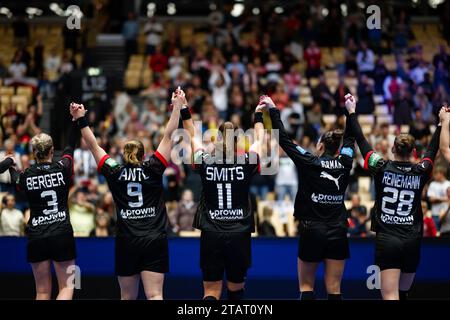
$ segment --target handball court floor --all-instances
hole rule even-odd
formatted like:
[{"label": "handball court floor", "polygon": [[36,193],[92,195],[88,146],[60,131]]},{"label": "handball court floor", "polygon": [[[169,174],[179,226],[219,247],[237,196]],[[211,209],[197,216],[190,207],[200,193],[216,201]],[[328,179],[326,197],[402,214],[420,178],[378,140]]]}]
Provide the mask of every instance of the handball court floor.
[{"label": "handball court floor", "polygon": [[[296,269],[297,238],[254,238],[252,245],[253,263],[248,275],[246,290],[246,299],[298,299],[298,287]],[[74,299],[119,299],[120,291],[114,272],[114,238],[77,238],[77,263],[81,271],[80,289],[75,291]],[[166,277],[164,289],[164,299],[201,299],[203,291],[199,263],[199,238],[172,238],[169,243],[171,272]],[[450,239],[424,239],[421,260],[415,283],[409,296],[413,299],[450,299]],[[26,238],[0,237],[0,299],[34,299],[34,282],[30,268],[26,261]],[[367,270],[373,263],[374,239],[350,239],[351,258],[347,261],[342,286],[344,299],[380,299],[379,289],[368,289],[367,280],[373,273]],[[326,297],[323,282],[323,267],[320,266],[316,283],[317,297],[321,299]],[[54,277],[53,286],[56,293],[56,281]],[[139,298],[144,298],[142,287]]]}]

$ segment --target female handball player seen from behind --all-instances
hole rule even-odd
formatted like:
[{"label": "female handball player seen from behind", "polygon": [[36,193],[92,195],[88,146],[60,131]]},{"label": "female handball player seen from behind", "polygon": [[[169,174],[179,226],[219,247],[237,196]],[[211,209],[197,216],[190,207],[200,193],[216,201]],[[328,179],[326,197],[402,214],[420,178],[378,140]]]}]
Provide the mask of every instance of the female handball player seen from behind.
[{"label": "female handball player seen from behind", "polygon": [[[187,107],[183,108],[181,112],[184,126],[191,134],[192,150],[195,170],[200,174],[202,181],[202,190],[200,203],[194,221],[194,227],[201,230],[200,251],[200,264],[202,271],[205,300],[217,300],[221,297],[224,274],[227,280],[227,296],[229,300],[240,300],[244,298],[244,289],[247,271],[251,264],[251,233],[255,231],[253,210],[250,200],[249,189],[252,178],[259,170],[259,157],[264,131],[262,120],[262,111],[259,105],[255,113],[255,141],[250,147],[250,153],[237,154],[235,139],[235,126],[230,122],[225,122],[219,127],[220,134],[216,140],[213,153],[204,150],[202,142],[196,138],[194,125]],[[178,94],[184,98],[184,92],[180,90]]]},{"label": "female handball player seen from behind", "polygon": [[[401,134],[396,137],[392,149],[394,160],[384,160],[382,156],[374,152],[364,136],[355,115],[356,101],[352,95],[347,94],[345,104],[349,113],[350,123],[362,155],[365,160],[364,165],[365,169],[369,170],[374,179],[376,195],[371,227],[372,231],[376,232],[375,263],[381,269],[381,292],[383,299],[391,300],[406,299],[414,278],[420,260],[421,242],[423,231],[423,215],[421,203],[422,190],[432,175],[433,163],[439,147],[440,125],[436,128],[429,145],[422,159],[417,163],[412,163],[411,159],[414,151],[414,138],[408,134]],[[441,108],[440,119],[444,116],[445,108]]]},{"label": "female handball player seen from behind", "polygon": [[115,268],[121,290],[121,298],[125,300],[137,299],[140,280],[142,281],[147,299],[163,299],[163,289],[164,275],[169,269],[168,241],[166,233],[167,217],[163,191],[162,177],[170,159],[171,147],[171,134],[178,128],[180,111],[182,104],[181,100],[172,95],[173,110],[165,130],[164,135],[156,151],[148,160],[144,160],[145,152],[143,144],[139,141],[133,140],[126,143],[124,147],[123,157],[124,163],[121,165],[112,158],[97,144],[97,140],[90,128],[86,119],[84,105],[71,104],[71,114],[77,122],[83,137],[98,164],[98,171],[105,176],[116,206],[118,220],[117,225],[115,244]]},{"label": "female handball player seen from behind", "polygon": [[73,176],[73,152],[79,137],[79,133],[74,121],[70,127],[68,145],[64,150],[60,161],[53,161],[54,151],[52,138],[43,132],[31,138],[31,145],[36,162],[30,167],[19,173],[10,167],[11,181],[15,182],[18,190],[24,192],[28,201],[30,209],[30,217],[26,227],[26,233],[28,237],[27,252],[27,260],[31,264],[35,280],[37,300],[51,300],[52,282],[51,264],[53,263],[58,283],[59,292],[56,298],[62,300],[72,300],[74,290],[69,280],[73,273],[69,269],[75,265],[76,252],[75,243],[68,208],[68,196]]},{"label": "female handball player seen from behind", "polygon": [[[317,144],[317,155],[313,154],[294,143],[287,133],[280,118],[280,113],[271,98],[266,96],[262,101],[269,109],[273,129],[279,130],[279,145],[292,160],[296,166],[299,179],[299,188],[295,201],[294,215],[299,221],[298,274],[299,274],[300,300],[315,300],[314,287],[317,268],[322,261],[325,263],[325,284],[329,299],[338,300],[342,299],[340,287],[346,259],[350,256],[347,235],[348,226],[346,208],[344,204],[344,197],[347,188],[354,155],[354,140],[348,125],[348,118],[345,132],[335,130],[324,133]],[[341,148],[342,138],[344,143]]]}]

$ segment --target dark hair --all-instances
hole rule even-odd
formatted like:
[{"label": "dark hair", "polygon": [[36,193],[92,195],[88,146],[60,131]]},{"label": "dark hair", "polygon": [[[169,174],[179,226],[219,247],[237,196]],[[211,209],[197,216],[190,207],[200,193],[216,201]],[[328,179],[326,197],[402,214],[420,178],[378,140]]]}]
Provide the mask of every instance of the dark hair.
[{"label": "dark hair", "polygon": [[335,155],[340,146],[343,135],[343,131],[339,129],[331,131],[330,131],[329,131],[323,134],[320,139],[320,142],[324,144],[325,150],[327,152]]},{"label": "dark hair", "polygon": [[394,143],[394,149],[397,155],[401,157],[408,157],[412,152],[415,147],[415,141],[413,137],[411,135],[407,134],[400,134],[395,138]]}]

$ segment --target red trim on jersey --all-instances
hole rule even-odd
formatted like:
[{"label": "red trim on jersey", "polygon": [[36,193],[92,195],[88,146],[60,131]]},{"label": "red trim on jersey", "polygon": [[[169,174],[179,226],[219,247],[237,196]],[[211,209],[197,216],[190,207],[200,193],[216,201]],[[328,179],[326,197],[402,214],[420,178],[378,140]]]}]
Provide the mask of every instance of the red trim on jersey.
[{"label": "red trim on jersey", "polygon": [[73,157],[72,156],[68,154],[64,154],[61,158],[61,159],[65,158],[69,158],[72,162],[73,164]]},{"label": "red trim on jersey", "polygon": [[367,170],[368,170],[368,161],[370,157],[374,152],[375,151],[371,151],[367,153],[364,161],[364,169]]},{"label": "red trim on jersey", "polygon": [[111,157],[107,154],[105,154],[101,159],[98,164],[97,169],[98,172],[100,173],[103,166],[105,162],[108,158],[109,158]]},{"label": "red trim on jersey", "polygon": [[153,154],[165,165],[163,166],[168,167],[168,165],[169,165],[167,160],[157,151]]},{"label": "red trim on jersey", "polygon": [[426,161],[426,160],[432,163],[431,164],[433,167],[434,165],[434,163],[432,159],[427,157],[425,158],[423,158],[422,161]]}]

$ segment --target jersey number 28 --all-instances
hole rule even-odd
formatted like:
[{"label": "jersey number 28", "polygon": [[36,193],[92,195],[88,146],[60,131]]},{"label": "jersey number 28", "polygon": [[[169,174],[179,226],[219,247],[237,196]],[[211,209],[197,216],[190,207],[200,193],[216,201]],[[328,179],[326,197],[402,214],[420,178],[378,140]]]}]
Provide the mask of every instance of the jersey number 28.
[{"label": "jersey number 28", "polygon": [[[385,194],[382,199],[382,211],[387,214],[394,215],[396,214],[400,216],[408,216],[411,212],[413,204],[414,198],[414,192],[410,190],[403,190],[399,191],[398,189],[390,187],[385,187],[383,190],[383,194]],[[387,207],[389,203],[395,204],[398,203],[396,210]]]}]

